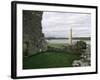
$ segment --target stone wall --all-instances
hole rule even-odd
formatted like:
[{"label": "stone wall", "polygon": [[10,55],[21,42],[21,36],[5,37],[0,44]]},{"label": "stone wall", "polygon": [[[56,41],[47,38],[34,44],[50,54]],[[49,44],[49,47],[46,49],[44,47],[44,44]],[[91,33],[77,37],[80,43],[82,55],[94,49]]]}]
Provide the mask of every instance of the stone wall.
[{"label": "stone wall", "polygon": [[25,56],[37,53],[43,51],[45,51],[47,47],[46,44],[45,37],[44,39],[44,34],[42,32],[42,28],[41,24],[42,16],[43,12],[41,11],[35,11],[23,10],[23,51],[24,55],[27,55]]}]

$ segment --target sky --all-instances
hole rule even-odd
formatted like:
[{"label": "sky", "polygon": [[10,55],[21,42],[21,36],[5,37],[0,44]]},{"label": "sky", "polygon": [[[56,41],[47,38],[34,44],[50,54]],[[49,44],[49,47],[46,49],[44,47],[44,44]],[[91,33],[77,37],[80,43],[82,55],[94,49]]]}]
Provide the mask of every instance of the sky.
[{"label": "sky", "polygon": [[87,13],[77,13],[65,12],[67,13],[59,12],[43,12],[42,21],[42,30],[46,38],[47,37],[55,37],[68,38],[69,36],[69,32],[72,27],[72,36],[75,37],[90,37],[91,35],[90,36],[91,32],[91,14]]}]

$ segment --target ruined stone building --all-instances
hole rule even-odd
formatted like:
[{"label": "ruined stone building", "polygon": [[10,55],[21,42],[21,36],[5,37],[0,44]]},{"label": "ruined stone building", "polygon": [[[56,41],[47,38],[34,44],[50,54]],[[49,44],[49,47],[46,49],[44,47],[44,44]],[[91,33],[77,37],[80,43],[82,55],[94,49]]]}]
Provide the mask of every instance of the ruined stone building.
[{"label": "ruined stone building", "polygon": [[34,54],[39,52],[47,50],[46,49],[46,42],[44,36],[44,34],[42,32],[42,28],[41,24],[42,16],[43,12],[41,11],[35,11],[23,10],[23,54],[27,56],[28,55]]}]

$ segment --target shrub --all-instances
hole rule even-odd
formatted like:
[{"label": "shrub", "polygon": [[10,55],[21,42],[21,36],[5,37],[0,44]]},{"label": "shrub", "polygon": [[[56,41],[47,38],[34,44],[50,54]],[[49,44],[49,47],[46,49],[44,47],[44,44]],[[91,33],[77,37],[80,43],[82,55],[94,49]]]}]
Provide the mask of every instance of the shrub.
[{"label": "shrub", "polygon": [[75,47],[78,49],[86,49],[86,42],[82,41],[78,41],[75,43]]},{"label": "shrub", "polygon": [[66,52],[66,47],[60,47],[60,48],[48,46],[47,49],[47,51],[58,52]]}]

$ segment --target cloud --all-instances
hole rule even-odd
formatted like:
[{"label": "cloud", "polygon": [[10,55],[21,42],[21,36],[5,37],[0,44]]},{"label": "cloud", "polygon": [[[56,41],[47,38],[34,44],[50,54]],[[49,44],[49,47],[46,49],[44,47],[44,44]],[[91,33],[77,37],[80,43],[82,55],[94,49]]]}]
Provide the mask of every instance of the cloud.
[{"label": "cloud", "polygon": [[42,22],[42,29],[44,30],[42,30],[46,37],[68,37],[69,31],[71,27],[73,30],[73,36],[76,37],[88,37],[90,36],[91,28],[91,14],[85,14],[87,13],[83,14],[77,13],[73,13],[67,12],[69,13],[65,12],[67,13],[55,12],[45,12],[43,13]]}]

